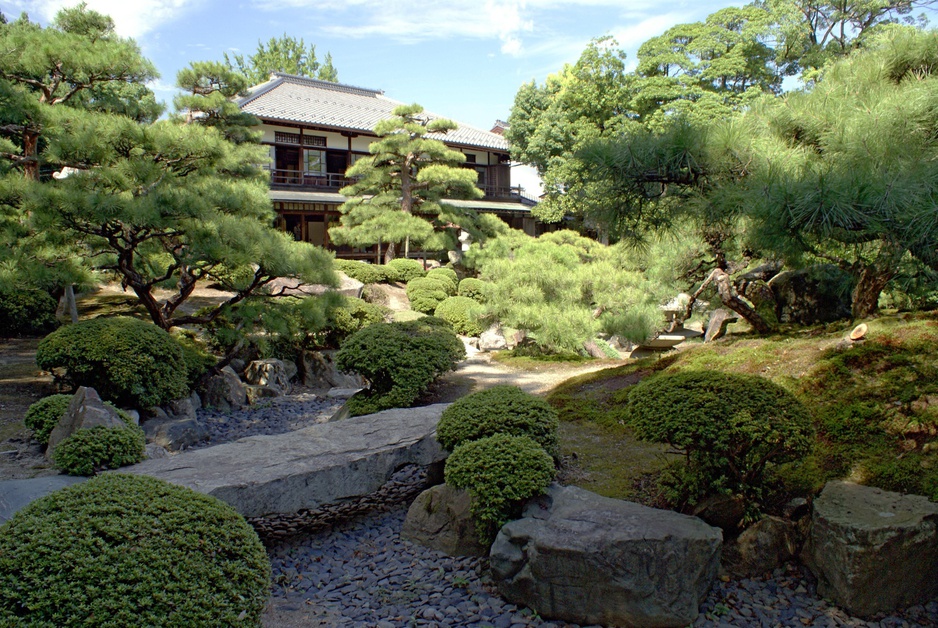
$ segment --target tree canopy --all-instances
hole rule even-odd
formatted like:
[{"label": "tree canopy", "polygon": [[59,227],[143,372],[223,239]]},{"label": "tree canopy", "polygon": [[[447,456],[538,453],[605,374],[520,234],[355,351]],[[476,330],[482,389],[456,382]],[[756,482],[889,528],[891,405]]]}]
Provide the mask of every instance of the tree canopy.
[{"label": "tree canopy", "polygon": [[341,207],[341,225],[330,229],[330,235],[335,243],[356,246],[386,245],[385,260],[389,261],[397,255],[397,245],[401,243],[421,244],[428,250],[443,250],[449,244],[441,239],[436,229],[451,224],[472,230],[475,220],[474,212],[461,211],[444,199],[480,198],[482,193],[476,186],[477,172],[460,166],[465,162],[465,155],[429,135],[442,135],[457,128],[451,120],[428,117],[421,106],[414,104],[394,108],[393,117],[380,121],[374,129],[379,139],[369,145],[370,157],[361,158],[348,169],[346,173],[354,182],[339,191],[348,199]]},{"label": "tree canopy", "polygon": [[281,36],[272,38],[266,43],[259,41],[256,51],[247,57],[242,54],[224,55],[224,62],[228,69],[236,71],[246,77],[250,86],[267,81],[273,72],[280,72],[332,82],[338,82],[338,73],[333,64],[331,53],[327,53],[323,63],[318,62],[314,43],[307,46],[303,38],[297,39],[285,33]]}]

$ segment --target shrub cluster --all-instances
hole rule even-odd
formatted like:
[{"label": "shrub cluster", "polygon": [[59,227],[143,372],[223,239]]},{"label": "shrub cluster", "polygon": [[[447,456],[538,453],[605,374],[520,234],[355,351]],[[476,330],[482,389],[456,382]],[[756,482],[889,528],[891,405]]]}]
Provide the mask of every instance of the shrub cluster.
[{"label": "shrub cluster", "polygon": [[427,272],[426,276],[436,278],[444,278],[450,281],[452,285],[452,290],[451,294],[455,295],[459,282],[458,276],[453,268],[443,267],[439,267],[431,269]]},{"label": "shrub cluster", "polygon": [[103,399],[110,400],[123,407],[147,408],[164,404],[187,394],[187,368],[180,345],[165,331],[148,322],[126,317],[96,318],[65,326],[50,334],[39,343],[36,360],[40,368],[47,370],[65,368],[64,380],[76,386],[94,387]]},{"label": "shrub cluster", "polygon": [[813,439],[813,428],[808,412],[797,398],[771,381],[755,376],[729,374],[712,371],[686,371],[678,374],[663,374],[647,378],[624,392],[626,399],[625,418],[640,439],[669,444],[684,455],[684,463],[674,467],[664,477],[666,496],[680,508],[708,494],[726,492],[744,495],[753,508],[762,496],[766,466],[796,460],[810,453]]},{"label": "shrub cluster", "polygon": [[352,415],[367,414],[394,407],[409,407],[434,379],[445,372],[454,369],[459,360],[465,357],[465,347],[447,322],[427,316],[414,321],[373,324],[350,335],[336,355],[336,364],[342,371],[359,373],[370,382],[370,389],[356,395],[349,400],[348,407]]},{"label": "shrub cluster", "polygon": [[525,392],[515,386],[499,385],[461,398],[449,406],[443,413],[437,429],[437,439],[445,449],[452,451],[461,444],[500,433],[531,438],[552,456],[558,455],[558,434],[559,423],[556,411],[545,400]]},{"label": "shrub cluster", "polygon": [[270,565],[265,551],[253,529],[232,508],[217,499],[149,477],[106,474],[40,498],[16,513],[0,530],[0,625],[74,627],[92,625],[108,628],[131,626],[258,626],[269,595]]},{"label": "shrub cluster", "polygon": [[387,268],[382,265],[372,264],[364,261],[336,259],[334,262],[334,268],[352,278],[366,284],[385,282],[389,281],[390,277]]},{"label": "shrub cluster", "polygon": [[455,296],[457,286],[447,276],[439,274],[433,275],[429,274],[425,277],[413,279],[407,283],[406,292],[413,310],[427,314],[432,314],[440,303],[450,296]]},{"label": "shrub cluster", "polygon": [[43,445],[47,444],[51,433],[69,407],[73,395],[57,394],[45,397],[30,405],[24,417],[24,424],[33,431],[33,437]]},{"label": "shrub cluster", "polygon": [[52,459],[55,466],[70,475],[89,476],[106,469],[114,469],[142,461],[145,457],[146,438],[142,429],[135,425],[130,424],[125,427],[112,427],[98,426],[87,429],[80,429],[58,444],[52,453]]},{"label": "shrub cluster", "polygon": [[416,278],[424,277],[426,273],[421,262],[417,260],[405,258],[398,258],[391,261],[386,265],[387,273],[389,280],[399,282],[406,283]]},{"label": "shrub cluster", "polygon": [[555,476],[554,460],[538,443],[528,437],[499,433],[493,435],[460,444],[447,459],[444,474],[446,483],[454,487],[467,490],[472,497],[471,512],[475,519],[480,538],[485,542],[491,542],[498,529],[517,514],[521,501],[544,492]]},{"label": "shrub cluster", "polygon": [[468,297],[454,296],[446,298],[438,304],[433,315],[450,323],[458,334],[469,336],[480,336],[484,330],[481,320],[483,312],[480,303]]},{"label": "shrub cluster", "polygon": [[487,295],[492,288],[491,284],[476,278],[468,277],[459,282],[457,295],[470,298],[480,303],[486,303]]},{"label": "shrub cluster", "polygon": [[12,289],[2,289],[0,293],[0,335],[7,336],[18,336],[22,335],[35,336],[44,335],[55,329],[58,324],[55,315],[57,307],[56,301],[47,293],[41,290],[29,289],[18,290]]}]

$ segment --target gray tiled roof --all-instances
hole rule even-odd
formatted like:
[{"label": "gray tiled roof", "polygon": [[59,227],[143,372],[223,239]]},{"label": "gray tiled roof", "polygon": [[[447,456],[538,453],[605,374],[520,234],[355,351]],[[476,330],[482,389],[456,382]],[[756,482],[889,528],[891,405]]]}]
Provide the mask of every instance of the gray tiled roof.
[{"label": "gray tiled roof", "polygon": [[[294,122],[341,129],[372,132],[377,121],[391,117],[393,108],[405,104],[385,97],[381,91],[362,88],[279,73],[274,73],[269,81],[252,88],[249,94],[237,101],[242,110],[261,118]],[[508,143],[504,138],[496,134],[459,123],[458,129],[444,135],[430,135],[449,143],[508,152]],[[426,112],[432,118],[443,117]]]}]

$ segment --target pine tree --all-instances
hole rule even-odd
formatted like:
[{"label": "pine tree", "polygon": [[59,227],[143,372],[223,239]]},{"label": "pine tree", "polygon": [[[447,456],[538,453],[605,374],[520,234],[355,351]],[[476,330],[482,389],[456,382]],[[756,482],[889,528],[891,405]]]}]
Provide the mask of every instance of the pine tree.
[{"label": "pine tree", "polygon": [[398,106],[393,112],[393,117],[377,123],[374,131],[380,139],[369,145],[370,157],[360,159],[348,169],[347,175],[356,181],[339,191],[349,199],[341,206],[341,226],[330,229],[330,236],[335,243],[356,246],[386,245],[385,262],[396,258],[398,245],[421,244],[435,251],[446,247],[445,241],[434,237],[436,228],[451,223],[465,228],[473,226],[474,213],[463,212],[444,202],[445,198],[480,198],[482,193],[475,185],[477,177],[476,171],[460,167],[466,160],[461,152],[449,148],[441,141],[428,136],[432,134],[443,134],[457,128],[454,122],[443,118],[430,119],[419,104]]},{"label": "pine tree", "polygon": [[266,44],[259,41],[255,53],[246,58],[241,53],[230,56],[225,52],[224,62],[228,69],[238,72],[247,78],[249,85],[259,84],[268,80],[272,72],[279,72],[333,82],[338,82],[338,73],[333,65],[331,53],[327,53],[324,64],[318,61],[314,43],[307,46],[303,38],[297,39],[284,33],[281,37],[271,38]]}]

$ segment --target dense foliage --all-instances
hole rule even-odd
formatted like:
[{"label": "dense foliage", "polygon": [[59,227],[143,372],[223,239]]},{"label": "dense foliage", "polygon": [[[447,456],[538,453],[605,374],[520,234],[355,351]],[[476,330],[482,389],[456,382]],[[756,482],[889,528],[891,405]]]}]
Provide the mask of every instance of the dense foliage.
[{"label": "dense foliage", "polygon": [[227,52],[223,56],[228,69],[239,72],[253,85],[264,83],[270,79],[271,73],[277,72],[307,77],[330,82],[338,82],[338,73],[332,62],[331,53],[327,53],[323,63],[318,62],[315,44],[306,45],[303,38],[297,39],[285,34],[279,37],[273,37],[265,43],[259,41],[256,51],[246,58],[241,54],[233,54],[230,58]]},{"label": "dense foliage", "polygon": [[515,386],[499,385],[461,398],[444,410],[437,429],[437,438],[445,449],[452,451],[462,443],[498,434],[530,437],[552,456],[558,455],[558,430],[559,424],[556,411],[543,399],[525,392]]},{"label": "dense foliage", "polygon": [[19,336],[23,335],[32,336],[44,335],[55,329],[58,324],[55,316],[57,308],[57,303],[49,294],[41,290],[29,289],[17,289],[4,287],[0,292],[0,333],[4,337]]},{"label": "dense foliage", "polygon": [[337,259],[334,263],[334,267],[348,276],[365,284],[385,282],[390,279],[389,267],[378,264],[373,264],[357,260],[349,260]]},{"label": "dense foliage", "polygon": [[55,394],[43,398],[29,406],[24,418],[24,424],[33,431],[33,438],[44,445],[48,442],[50,434],[68,409],[72,395],[62,394]]},{"label": "dense foliage", "polygon": [[408,282],[406,292],[412,309],[426,314],[432,314],[440,303],[451,296],[455,295],[455,288],[448,277],[427,277],[415,278]]},{"label": "dense foliage", "polygon": [[470,298],[480,303],[486,303],[488,292],[492,289],[491,285],[477,278],[468,277],[459,282],[457,293],[458,295]]},{"label": "dense foliage", "polygon": [[106,469],[114,469],[139,462],[145,458],[146,439],[143,430],[133,424],[125,427],[112,427],[98,426],[87,429],[79,429],[56,446],[52,453],[52,459],[56,467],[70,475],[89,476]]},{"label": "dense foliage", "polygon": [[537,442],[528,437],[499,433],[476,440],[469,441],[457,446],[447,460],[444,473],[446,483],[454,487],[467,490],[472,496],[471,511],[482,539],[490,542],[499,528],[516,515],[522,501],[542,493],[549,485],[555,475],[553,459]]},{"label": "dense foliage", "polygon": [[40,498],[22,509],[0,528],[0,624],[11,626],[53,626],[69,628],[87,625],[91,617],[95,626],[110,628],[145,625],[174,626],[260,626],[260,617],[269,596],[270,562],[255,532],[231,507],[214,498],[152,478],[117,474],[106,474]]},{"label": "dense foliage", "polygon": [[422,263],[418,260],[406,258],[397,258],[392,260],[386,265],[388,276],[391,281],[406,283],[413,279],[425,276],[427,274]]},{"label": "dense foliage", "polygon": [[456,333],[467,336],[480,336],[484,329],[481,321],[483,310],[478,302],[468,297],[454,296],[441,301],[434,311],[434,316],[444,320],[452,325]]},{"label": "dense foliage", "polygon": [[640,439],[668,444],[684,456],[683,462],[674,465],[664,479],[671,501],[678,506],[692,504],[705,495],[723,492],[744,495],[756,509],[764,487],[764,477],[767,465],[799,460],[811,451],[814,432],[810,415],[800,401],[789,392],[768,380],[756,376],[727,374],[714,371],[688,371],[650,377],[624,392],[624,418]]},{"label": "dense foliage", "polygon": [[409,407],[436,377],[455,368],[458,361],[465,357],[465,348],[448,323],[429,316],[407,322],[379,323],[368,326],[353,334],[345,341],[336,355],[336,364],[341,370],[361,374],[370,384],[370,388],[349,399],[348,406],[353,415],[367,414],[394,407]]},{"label": "dense foliage", "polygon": [[181,346],[165,331],[148,322],[125,317],[91,319],[62,327],[39,342],[36,356],[37,364],[44,370],[65,369],[64,380],[75,386],[88,386],[96,389],[102,398],[123,406],[143,409],[164,404],[187,394],[187,370]]}]

